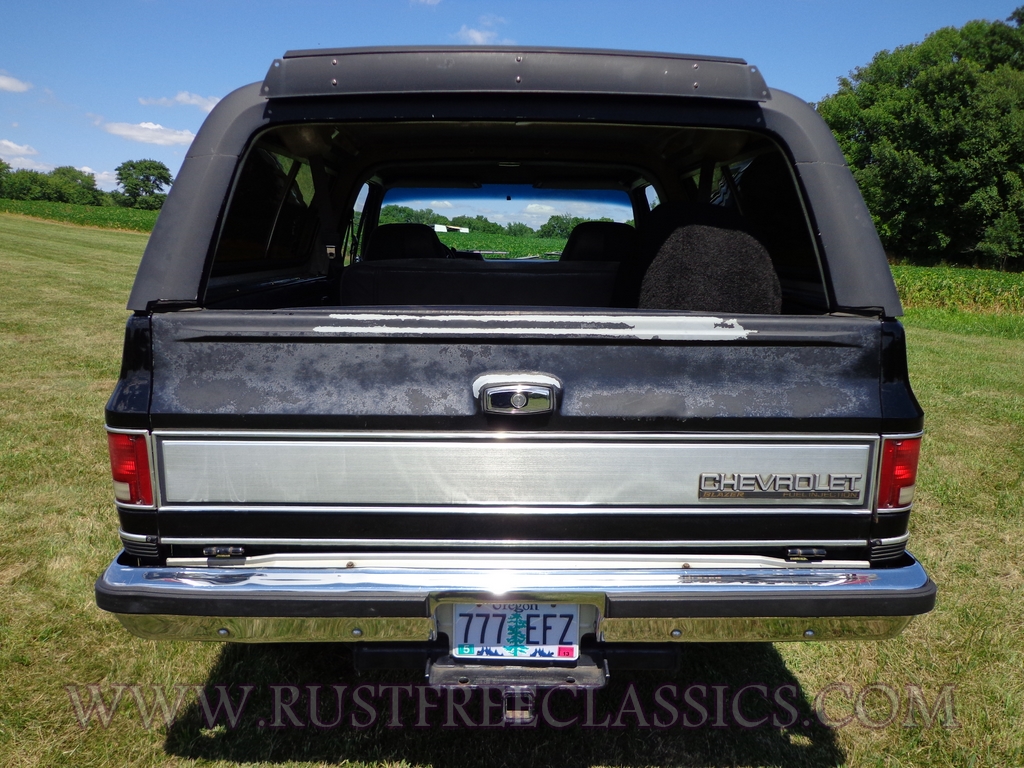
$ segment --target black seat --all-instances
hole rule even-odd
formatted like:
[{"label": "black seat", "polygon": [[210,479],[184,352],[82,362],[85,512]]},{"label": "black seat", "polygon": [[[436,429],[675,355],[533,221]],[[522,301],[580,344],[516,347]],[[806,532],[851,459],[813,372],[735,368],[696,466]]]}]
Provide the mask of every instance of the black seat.
[{"label": "black seat", "polygon": [[733,211],[713,204],[676,203],[663,203],[651,211],[638,230],[638,245],[635,259],[621,263],[612,306],[621,307],[637,307],[644,277],[668,237],[680,227],[693,224],[700,224],[728,229],[745,229],[744,220]]},{"label": "black seat", "polygon": [[758,240],[743,230],[700,224],[690,224],[676,229],[665,241],[644,277],[639,298],[639,309],[689,310],[716,313],[757,314],[779,314],[781,310],[781,286],[768,252]]},{"label": "black seat", "polygon": [[449,258],[451,254],[450,250],[442,244],[433,228],[425,224],[413,223],[393,223],[378,226],[373,232],[368,244],[364,261],[376,261],[396,259],[427,258]]},{"label": "black seat", "polygon": [[571,232],[560,258],[561,262],[572,261],[623,262],[633,258],[637,245],[637,236],[634,228],[626,223],[595,221],[579,223]]},{"label": "black seat", "polygon": [[607,307],[610,301],[617,268],[615,263],[505,261],[498,262],[428,259],[408,259],[362,262],[351,265],[343,272],[341,284],[341,304],[347,306],[412,305],[453,306],[462,305]]}]

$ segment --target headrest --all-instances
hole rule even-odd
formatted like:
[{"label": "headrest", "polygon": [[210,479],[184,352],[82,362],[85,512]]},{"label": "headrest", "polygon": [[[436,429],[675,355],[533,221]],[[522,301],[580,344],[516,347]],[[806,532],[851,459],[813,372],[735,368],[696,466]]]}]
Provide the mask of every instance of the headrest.
[{"label": "headrest", "polygon": [[740,230],[700,224],[690,224],[676,229],[665,241],[643,279],[638,308],[695,311],[736,314],[779,314],[781,310],[781,287],[768,253],[762,244],[749,234]]},{"label": "headrest", "polygon": [[619,262],[628,260],[634,255],[637,243],[637,235],[633,227],[624,223],[596,221],[589,221],[578,224],[571,232],[559,261],[580,261]]},{"label": "headrest", "polygon": [[375,261],[393,259],[422,258],[449,258],[450,252],[440,241],[432,227],[418,223],[394,223],[380,225],[373,231],[366,252],[365,261]]}]

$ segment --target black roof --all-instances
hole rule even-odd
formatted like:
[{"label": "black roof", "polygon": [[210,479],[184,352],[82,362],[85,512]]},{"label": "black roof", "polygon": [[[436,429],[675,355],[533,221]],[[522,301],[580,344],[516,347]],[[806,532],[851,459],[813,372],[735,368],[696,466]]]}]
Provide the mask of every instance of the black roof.
[{"label": "black roof", "polygon": [[455,46],[410,47],[358,48],[290,51],[272,63],[260,90],[264,97],[274,99],[315,96],[396,93],[542,93],[683,96],[762,102],[772,97],[759,70],[742,59],[679,54],[562,48]]}]

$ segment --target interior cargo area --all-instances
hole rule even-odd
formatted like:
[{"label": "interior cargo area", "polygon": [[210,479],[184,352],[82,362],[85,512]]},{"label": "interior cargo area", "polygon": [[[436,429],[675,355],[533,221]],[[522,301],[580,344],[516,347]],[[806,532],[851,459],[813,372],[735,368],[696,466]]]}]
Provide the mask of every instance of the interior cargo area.
[{"label": "interior cargo area", "polygon": [[[253,139],[240,167],[211,252],[202,306],[210,308],[385,307],[586,308],[778,315],[824,314],[830,312],[827,285],[811,220],[792,162],[768,136],[745,130],[564,122],[438,121],[392,121],[284,126],[267,130]],[[545,216],[584,211],[562,247],[518,255],[461,245],[459,228],[390,220],[381,213],[413,199],[441,210],[468,206],[500,224],[525,223],[535,229]]]}]

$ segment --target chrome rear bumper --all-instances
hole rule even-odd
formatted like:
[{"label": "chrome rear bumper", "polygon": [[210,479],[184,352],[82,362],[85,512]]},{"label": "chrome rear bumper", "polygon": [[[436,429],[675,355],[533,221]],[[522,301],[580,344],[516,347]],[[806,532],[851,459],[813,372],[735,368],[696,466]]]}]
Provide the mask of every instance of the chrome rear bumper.
[{"label": "chrome rear bumper", "polygon": [[115,614],[128,630],[143,638],[248,642],[351,641],[429,641],[444,629],[438,608],[454,602],[493,601],[573,602],[597,607],[596,639],[605,642],[679,642],[883,639],[898,635],[914,616],[932,609],[936,590],[921,565],[908,556],[900,567],[882,568],[785,564],[768,559],[704,558],[672,566],[665,558],[647,561],[637,557],[577,563],[571,568],[532,562],[515,568],[515,561],[475,563],[448,554],[446,568],[429,559],[388,567],[384,556],[345,561],[343,556],[317,556],[316,564],[295,562],[267,567],[245,564],[134,567],[115,561],[96,583],[97,605]]}]

